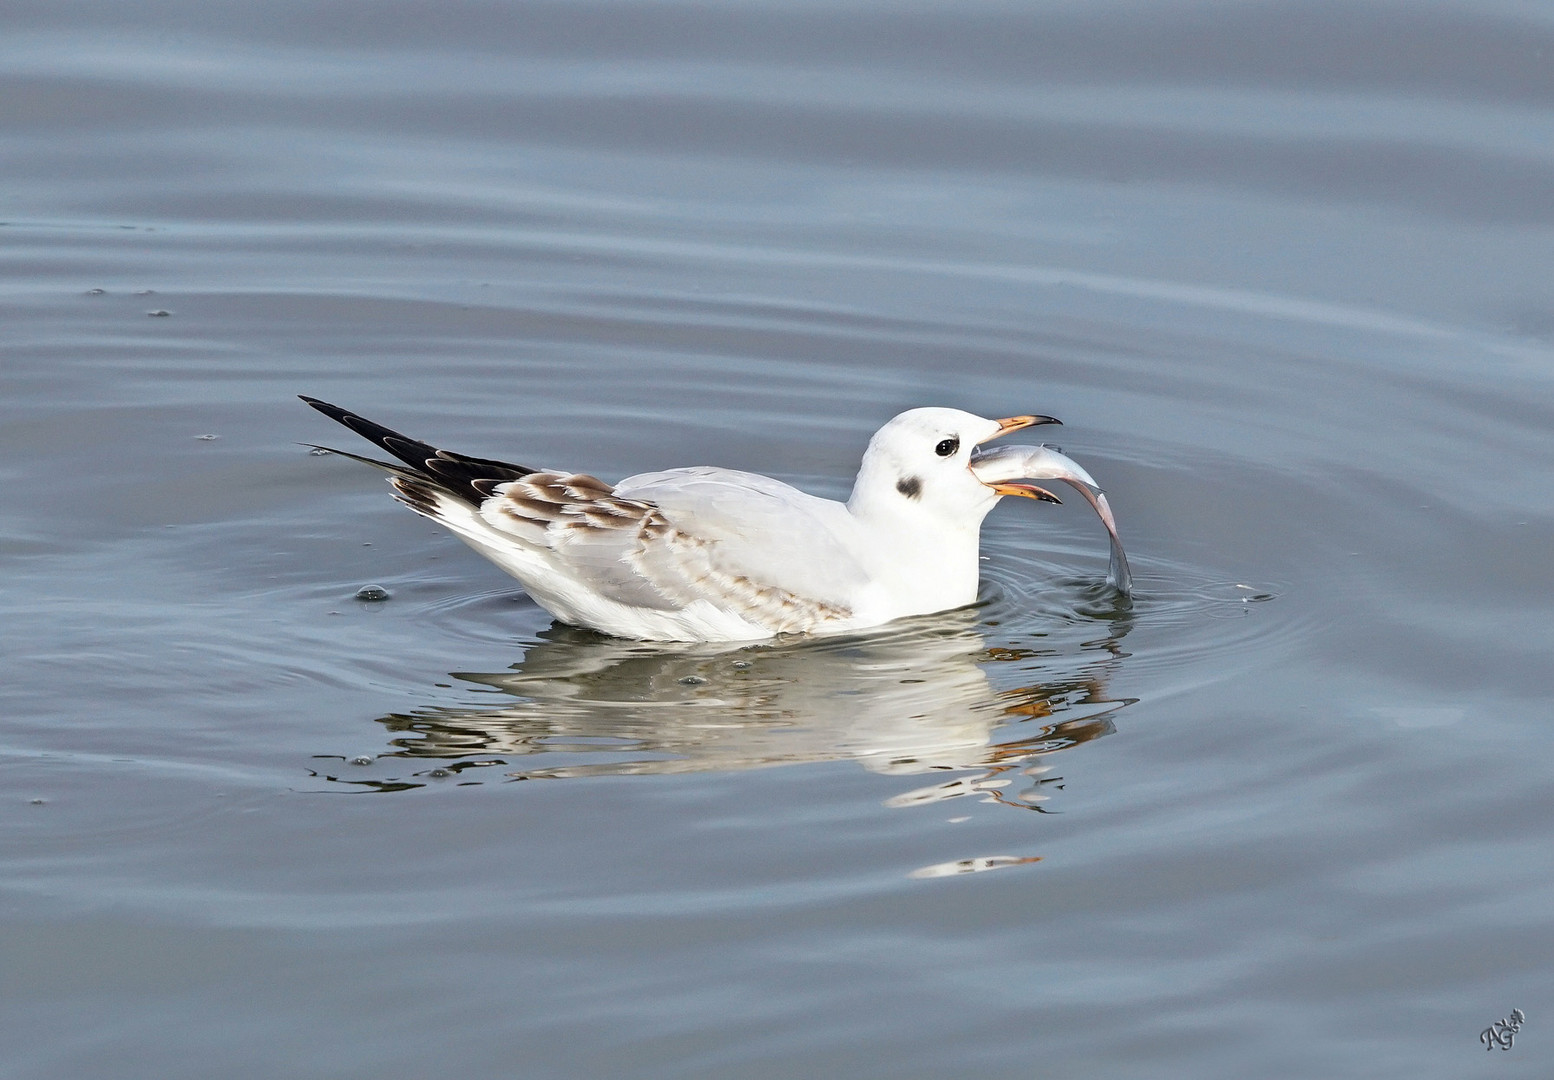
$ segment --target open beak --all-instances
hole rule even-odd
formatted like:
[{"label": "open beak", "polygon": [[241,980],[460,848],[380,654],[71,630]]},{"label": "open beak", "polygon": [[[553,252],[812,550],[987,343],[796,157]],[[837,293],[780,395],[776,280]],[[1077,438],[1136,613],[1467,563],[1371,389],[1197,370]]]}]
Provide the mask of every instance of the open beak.
[{"label": "open beak", "polygon": [[[1035,485],[1015,483],[986,483],[991,488],[1001,496],[1011,496],[1026,497],[1061,505],[1061,500],[1051,492]],[[998,420],[999,429],[983,443],[1025,428],[1047,424],[1061,425],[1061,421],[1053,417],[1044,415],[1021,415]]]},{"label": "open beak", "polygon": [[999,428],[997,432],[984,441],[989,441],[1028,427],[1049,424],[1061,425],[1061,421],[1053,417],[1042,415],[1022,415],[998,420]]},{"label": "open beak", "polygon": [[1061,500],[1051,492],[1044,488],[1035,485],[1018,483],[997,483],[986,485],[999,495],[1004,496],[1026,497],[1061,505]]}]

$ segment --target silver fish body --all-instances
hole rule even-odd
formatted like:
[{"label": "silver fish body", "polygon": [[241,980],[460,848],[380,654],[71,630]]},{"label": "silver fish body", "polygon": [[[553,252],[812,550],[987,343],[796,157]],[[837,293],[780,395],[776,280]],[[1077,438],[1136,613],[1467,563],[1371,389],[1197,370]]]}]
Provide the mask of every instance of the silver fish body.
[{"label": "silver fish body", "polygon": [[978,449],[970,461],[971,471],[984,483],[992,485],[1018,480],[1061,480],[1076,489],[1097,513],[1109,534],[1110,554],[1107,581],[1125,596],[1131,595],[1132,583],[1131,573],[1112,511],[1104,492],[1088,472],[1067,456],[1048,446],[1006,445],[994,448]]}]

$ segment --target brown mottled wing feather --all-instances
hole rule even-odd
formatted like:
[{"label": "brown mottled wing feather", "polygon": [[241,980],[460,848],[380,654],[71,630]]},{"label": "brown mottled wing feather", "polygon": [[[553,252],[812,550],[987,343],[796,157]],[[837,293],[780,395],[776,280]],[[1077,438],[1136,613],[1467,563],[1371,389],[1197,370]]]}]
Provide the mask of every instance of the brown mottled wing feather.
[{"label": "brown mottled wing feather", "polygon": [[[552,551],[559,565],[603,595],[619,602],[660,609],[676,609],[704,600],[776,632],[808,630],[851,615],[847,585],[858,580],[857,562],[827,525],[810,516],[819,503],[845,515],[844,507],[808,496],[768,478],[722,470],[693,469],[651,475],[647,488],[671,494],[673,511],[648,498],[627,498],[591,477],[539,472],[494,488],[494,497],[481,506],[481,517],[495,528]],[[753,536],[738,532],[745,509],[752,513]],[[788,500],[789,517],[772,504],[774,495]],[[706,497],[709,489],[719,506],[709,506]]]},{"label": "brown mottled wing feather", "polygon": [[806,631],[851,614],[845,602],[835,595],[812,595],[789,588],[762,575],[758,556],[753,571],[725,557],[726,538],[703,536],[681,527],[651,500],[622,498],[615,490],[588,476],[539,472],[499,486],[481,509],[481,517],[494,527],[552,551],[559,565],[602,595],[619,602],[670,611],[704,600],[775,632]]},{"label": "brown mottled wing feather", "polygon": [[480,507],[480,516],[490,527],[529,546],[546,551],[559,572],[567,574],[607,598],[621,603],[661,610],[674,610],[684,605],[636,567],[636,552],[661,540],[665,526],[652,503],[616,498],[613,487],[589,475],[538,471],[516,480],[484,487],[491,495]]}]

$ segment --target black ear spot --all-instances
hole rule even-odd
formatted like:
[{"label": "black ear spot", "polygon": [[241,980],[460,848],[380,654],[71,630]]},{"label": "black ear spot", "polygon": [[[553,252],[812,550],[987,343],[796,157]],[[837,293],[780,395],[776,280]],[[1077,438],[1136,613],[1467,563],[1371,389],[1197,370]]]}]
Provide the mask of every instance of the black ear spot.
[{"label": "black ear spot", "polygon": [[902,478],[896,485],[898,492],[910,499],[916,499],[920,497],[921,491],[921,479],[915,476]]}]

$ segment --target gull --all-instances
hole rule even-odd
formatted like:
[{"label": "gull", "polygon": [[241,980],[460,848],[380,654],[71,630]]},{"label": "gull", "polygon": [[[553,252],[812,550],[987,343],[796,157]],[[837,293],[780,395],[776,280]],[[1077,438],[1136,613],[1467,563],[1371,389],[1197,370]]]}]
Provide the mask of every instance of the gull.
[{"label": "gull", "polygon": [[472,457],[436,448],[326,402],[302,394],[301,400],[370,441],[397,460],[389,462],[319,447],[387,471],[395,499],[446,528],[519,581],[533,600],[560,621],[629,640],[750,642],[787,634],[850,632],[875,627],[900,618],[963,607],[977,599],[981,521],[1003,495],[1059,502],[1047,489],[1011,480],[1057,478],[1078,486],[1094,483],[1074,462],[1047,448],[1006,448],[1023,451],[978,463],[977,446],[1020,429],[1059,422],[1050,416],[1024,415],[994,420],[951,408],[914,408],[885,423],[868,443],[850,498],[844,503],[815,496],[765,475],[714,467],[689,467],[637,474],[612,485],[587,474]]}]

